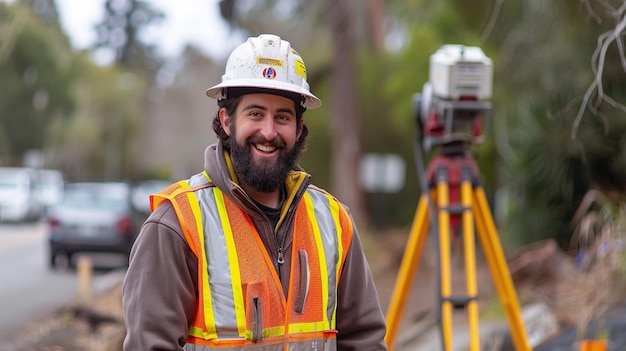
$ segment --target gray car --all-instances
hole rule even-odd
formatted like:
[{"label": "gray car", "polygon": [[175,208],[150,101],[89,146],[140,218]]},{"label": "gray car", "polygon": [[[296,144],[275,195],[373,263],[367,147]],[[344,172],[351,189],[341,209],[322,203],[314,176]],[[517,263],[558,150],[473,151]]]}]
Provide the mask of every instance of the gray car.
[{"label": "gray car", "polygon": [[53,269],[57,264],[57,257],[61,254],[66,255],[68,264],[73,265],[72,256],[78,252],[115,253],[123,254],[127,259],[138,230],[137,219],[131,204],[132,185],[125,182],[76,182],[66,184],[62,201],[50,208],[46,216],[46,221],[48,230],[49,254],[49,264]]}]

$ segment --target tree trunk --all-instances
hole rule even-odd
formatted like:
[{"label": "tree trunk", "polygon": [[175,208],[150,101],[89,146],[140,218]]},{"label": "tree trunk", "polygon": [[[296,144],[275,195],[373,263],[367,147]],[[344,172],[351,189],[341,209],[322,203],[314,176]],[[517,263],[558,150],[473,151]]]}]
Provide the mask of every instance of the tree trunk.
[{"label": "tree trunk", "polygon": [[340,1],[326,0],[326,14],[330,29],[331,43],[333,52],[331,76],[332,94],[333,100],[330,106],[330,132],[333,149],[331,164],[331,190],[336,197],[349,207],[357,223],[365,221],[364,211],[363,194],[359,186],[359,161],[361,154],[360,129],[360,112],[358,107],[355,66],[356,61],[352,28],[352,17],[350,13],[350,1]]}]

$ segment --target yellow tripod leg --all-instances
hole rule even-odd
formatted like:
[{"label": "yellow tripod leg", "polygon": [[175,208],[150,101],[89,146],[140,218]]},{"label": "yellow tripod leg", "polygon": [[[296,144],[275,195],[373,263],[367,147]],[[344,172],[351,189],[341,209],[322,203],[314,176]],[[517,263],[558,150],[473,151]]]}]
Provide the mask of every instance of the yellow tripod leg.
[{"label": "yellow tripod leg", "polygon": [[470,351],[480,351],[479,313],[477,297],[478,295],[476,271],[476,256],[474,224],[472,206],[472,194],[473,186],[470,180],[464,180],[461,184],[461,204],[464,209],[462,216],[463,239],[466,277],[466,291],[467,295],[470,299],[467,304],[468,321],[470,340]]},{"label": "yellow tripod leg", "polygon": [[450,255],[450,216],[448,211],[449,201],[449,189],[448,184],[444,181],[440,181],[436,184],[437,194],[437,204],[439,233],[438,237],[439,243],[440,273],[441,315],[441,330],[445,351],[452,350],[452,337],[453,305],[450,299],[452,295],[451,280]]},{"label": "yellow tripod leg", "polygon": [[415,274],[419,265],[419,260],[424,244],[429,224],[428,207],[428,195],[423,194],[421,197],[417,208],[404,255],[402,260],[386,317],[387,329],[385,340],[389,351],[393,349],[398,330],[408,295],[412,285]]},{"label": "yellow tripod leg", "polygon": [[508,320],[513,343],[517,351],[527,351],[531,349],[528,343],[517,297],[509,271],[488,205],[483,189],[477,186],[474,191],[474,211],[478,232],[492,275]]}]

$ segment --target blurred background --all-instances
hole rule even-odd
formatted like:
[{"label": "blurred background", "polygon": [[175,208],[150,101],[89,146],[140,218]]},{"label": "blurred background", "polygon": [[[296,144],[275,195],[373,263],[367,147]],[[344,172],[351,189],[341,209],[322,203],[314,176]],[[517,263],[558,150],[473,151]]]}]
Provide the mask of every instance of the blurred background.
[{"label": "blurred background", "polygon": [[[417,128],[413,94],[420,92],[429,75],[429,57],[444,44],[478,45],[493,62],[493,114],[484,143],[472,147],[506,253],[525,245],[549,239],[571,255],[603,231],[622,229],[626,183],[626,63],[622,40],[626,21],[624,1],[460,0],[427,1],[411,0],[348,0],[344,1],[256,0],[202,0],[180,2],[149,0],[0,0],[0,166],[61,170],[66,182],[90,179],[121,180],[139,184],[147,180],[182,180],[202,170],[204,148],[216,140],[210,125],[217,105],[203,93],[220,80],[228,53],[249,36],[272,32],[289,41],[305,60],[311,91],[323,100],[322,107],[304,114],[310,130],[308,148],[300,164],[312,175],[314,183],[330,191],[350,207],[368,244],[394,230],[406,237],[421,193],[414,159]],[[367,162],[378,157],[388,160],[390,169],[378,169],[393,179],[392,186],[367,183]]]},{"label": "blurred background", "polygon": [[[573,215],[588,190],[597,189],[611,205],[622,205],[626,176],[624,61],[619,39],[624,10],[599,1],[505,1],[374,1],[246,1],[242,0],[196,1],[183,5],[165,1],[113,0],[84,1],[7,0],[0,2],[0,165],[60,169],[67,179],[184,179],[202,169],[203,148],[215,141],[210,123],[217,106],[203,94],[206,88],[219,81],[229,52],[247,37],[269,32],[289,40],[305,59],[312,91],[323,99],[323,108],[307,112],[305,118],[311,130],[308,150],[301,163],[314,177],[314,182],[331,191],[348,204],[358,220],[378,229],[410,225],[419,194],[413,144],[417,127],[412,97],[428,79],[429,56],[444,44],[478,45],[494,62],[493,119],[485,143],[473,149],[502,235],[506,235],[505,245],[513,247],[545,238],[556,238],[562,247],[570,244]],[[359,172],[362,159],[373,154],[400,157],[399,183],[390,189],[363,186]]]}]

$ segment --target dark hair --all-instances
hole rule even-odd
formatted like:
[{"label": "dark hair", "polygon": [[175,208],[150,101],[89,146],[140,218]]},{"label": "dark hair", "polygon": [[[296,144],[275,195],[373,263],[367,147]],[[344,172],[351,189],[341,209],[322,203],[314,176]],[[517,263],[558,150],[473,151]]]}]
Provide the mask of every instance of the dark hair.
[{"label": "dark hair", "polygon": [[[306,149],[306,138],[308,134],[308,129],[303,120],[303,114],[304,110],[299,108],[296,102],[294,101],[296,113],[296,121],[298,128],[302,128],[301,134],[294,146],[301,152]],[[219,117],[219,109],[215,115],[212,124],[213,129],[217,137],[222,143],[225,150],[230,151],[230,139],[224,130]],[[243,94],[235,97],[229,98],[219,101],[219,106],[225,109],[226,114],[230,117],[234,117],[238,106],[242,99]]]}]

